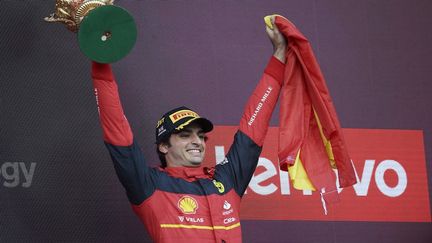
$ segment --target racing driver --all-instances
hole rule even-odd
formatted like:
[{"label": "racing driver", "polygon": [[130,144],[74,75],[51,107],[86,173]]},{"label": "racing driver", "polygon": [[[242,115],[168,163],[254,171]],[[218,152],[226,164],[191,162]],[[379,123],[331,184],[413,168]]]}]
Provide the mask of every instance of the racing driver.
[{"label": "racing driver", "polygon": [[118,88],[109,64],[92,63],[92,75],[103,134],[104,141],[113,161],[115,169],[134,211],[143,223],[154,242],[185,242],[189,243],[200,242],[242,242],[242,237],[239,216],[240,202],[256,167],[272,113],[278,98],[282,83],[284,70],[286,41],[275,25],[273,29],[265,28],[273,46],[273,54],[256,88],[246,104],[237,133],[225,159],[212,168],[201,166],[206,150],[206,133],[213,129],[213,125],[208,119],[201,117],[194,111],[186,107],[178,107],[164,114],[156,125],[156,148],[162,165],[157,168],[148,167],[144,157],[133,137],[129,124],[124,115],[118,92]]}]

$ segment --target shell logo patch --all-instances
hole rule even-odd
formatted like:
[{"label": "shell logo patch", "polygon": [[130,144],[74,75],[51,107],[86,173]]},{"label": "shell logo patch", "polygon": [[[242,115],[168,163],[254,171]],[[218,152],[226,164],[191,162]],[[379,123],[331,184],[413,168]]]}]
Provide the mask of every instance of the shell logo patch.
[{"label": "shell logo patch", "polygon": [[223,184],[222,183],[215,180],[213,180],[213,183],[218,190],[219,193],[224,193],[225,189]]},{"label": "shell logo patch", "polygon": [[198,208],[198,204],[196,200],[192,197],[188,196],[183,196],[178,202],[178,207],[183,213],[188,214],[195,214]]}]

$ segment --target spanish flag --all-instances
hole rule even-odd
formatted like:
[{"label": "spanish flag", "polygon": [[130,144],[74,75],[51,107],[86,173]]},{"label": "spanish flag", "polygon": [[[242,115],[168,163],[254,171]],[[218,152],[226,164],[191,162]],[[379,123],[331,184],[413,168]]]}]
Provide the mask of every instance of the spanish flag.
[{"label": "spanish flag", "polygon": [[[280,98],[280,114],[279,147],[278,154],[281,170],[288,170],[294,188],[301,190],[307,189],[314,191],[318,190],[328,204],[339,200],[336,186],[336,177],[333,170],[337,170],[338,179],[340,187],[347,187],[356,183],[355,172],[349,156],[339,121],[326,84],[309,42],[303,34],[288,20],[281,16],[276,16],[274,23],[289,42],[286,53],[287,60],[285,66],[284,81]],[[273,28],[270,18],[272,16],[268,16],[264,19],[269,28]]]}]

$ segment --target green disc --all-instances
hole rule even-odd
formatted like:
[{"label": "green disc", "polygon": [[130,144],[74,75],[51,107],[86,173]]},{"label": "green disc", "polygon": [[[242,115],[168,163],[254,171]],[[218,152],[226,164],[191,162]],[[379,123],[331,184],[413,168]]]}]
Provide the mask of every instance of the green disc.
[{"label": "green disc", "polygon": [[88,13],[81,22],[78,33],[78,40],[81,51],[92,60],[101,63],[112,63],[117,61],[126,56],[131,50],[136,42],[137,32],[135,22],[131,15],[125,10],[119,7],[111,5],[98,7]]}]

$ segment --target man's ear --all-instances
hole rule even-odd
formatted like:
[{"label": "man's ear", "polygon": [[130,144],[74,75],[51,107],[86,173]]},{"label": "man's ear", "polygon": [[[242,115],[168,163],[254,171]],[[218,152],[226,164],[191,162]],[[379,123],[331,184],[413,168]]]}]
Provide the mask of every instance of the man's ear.
[{"label": "man's ear", "polygon": [[164,143],[160,143],[158,146],[159,151],[164,154],[166,154],[168,151],[169,145]]}]

